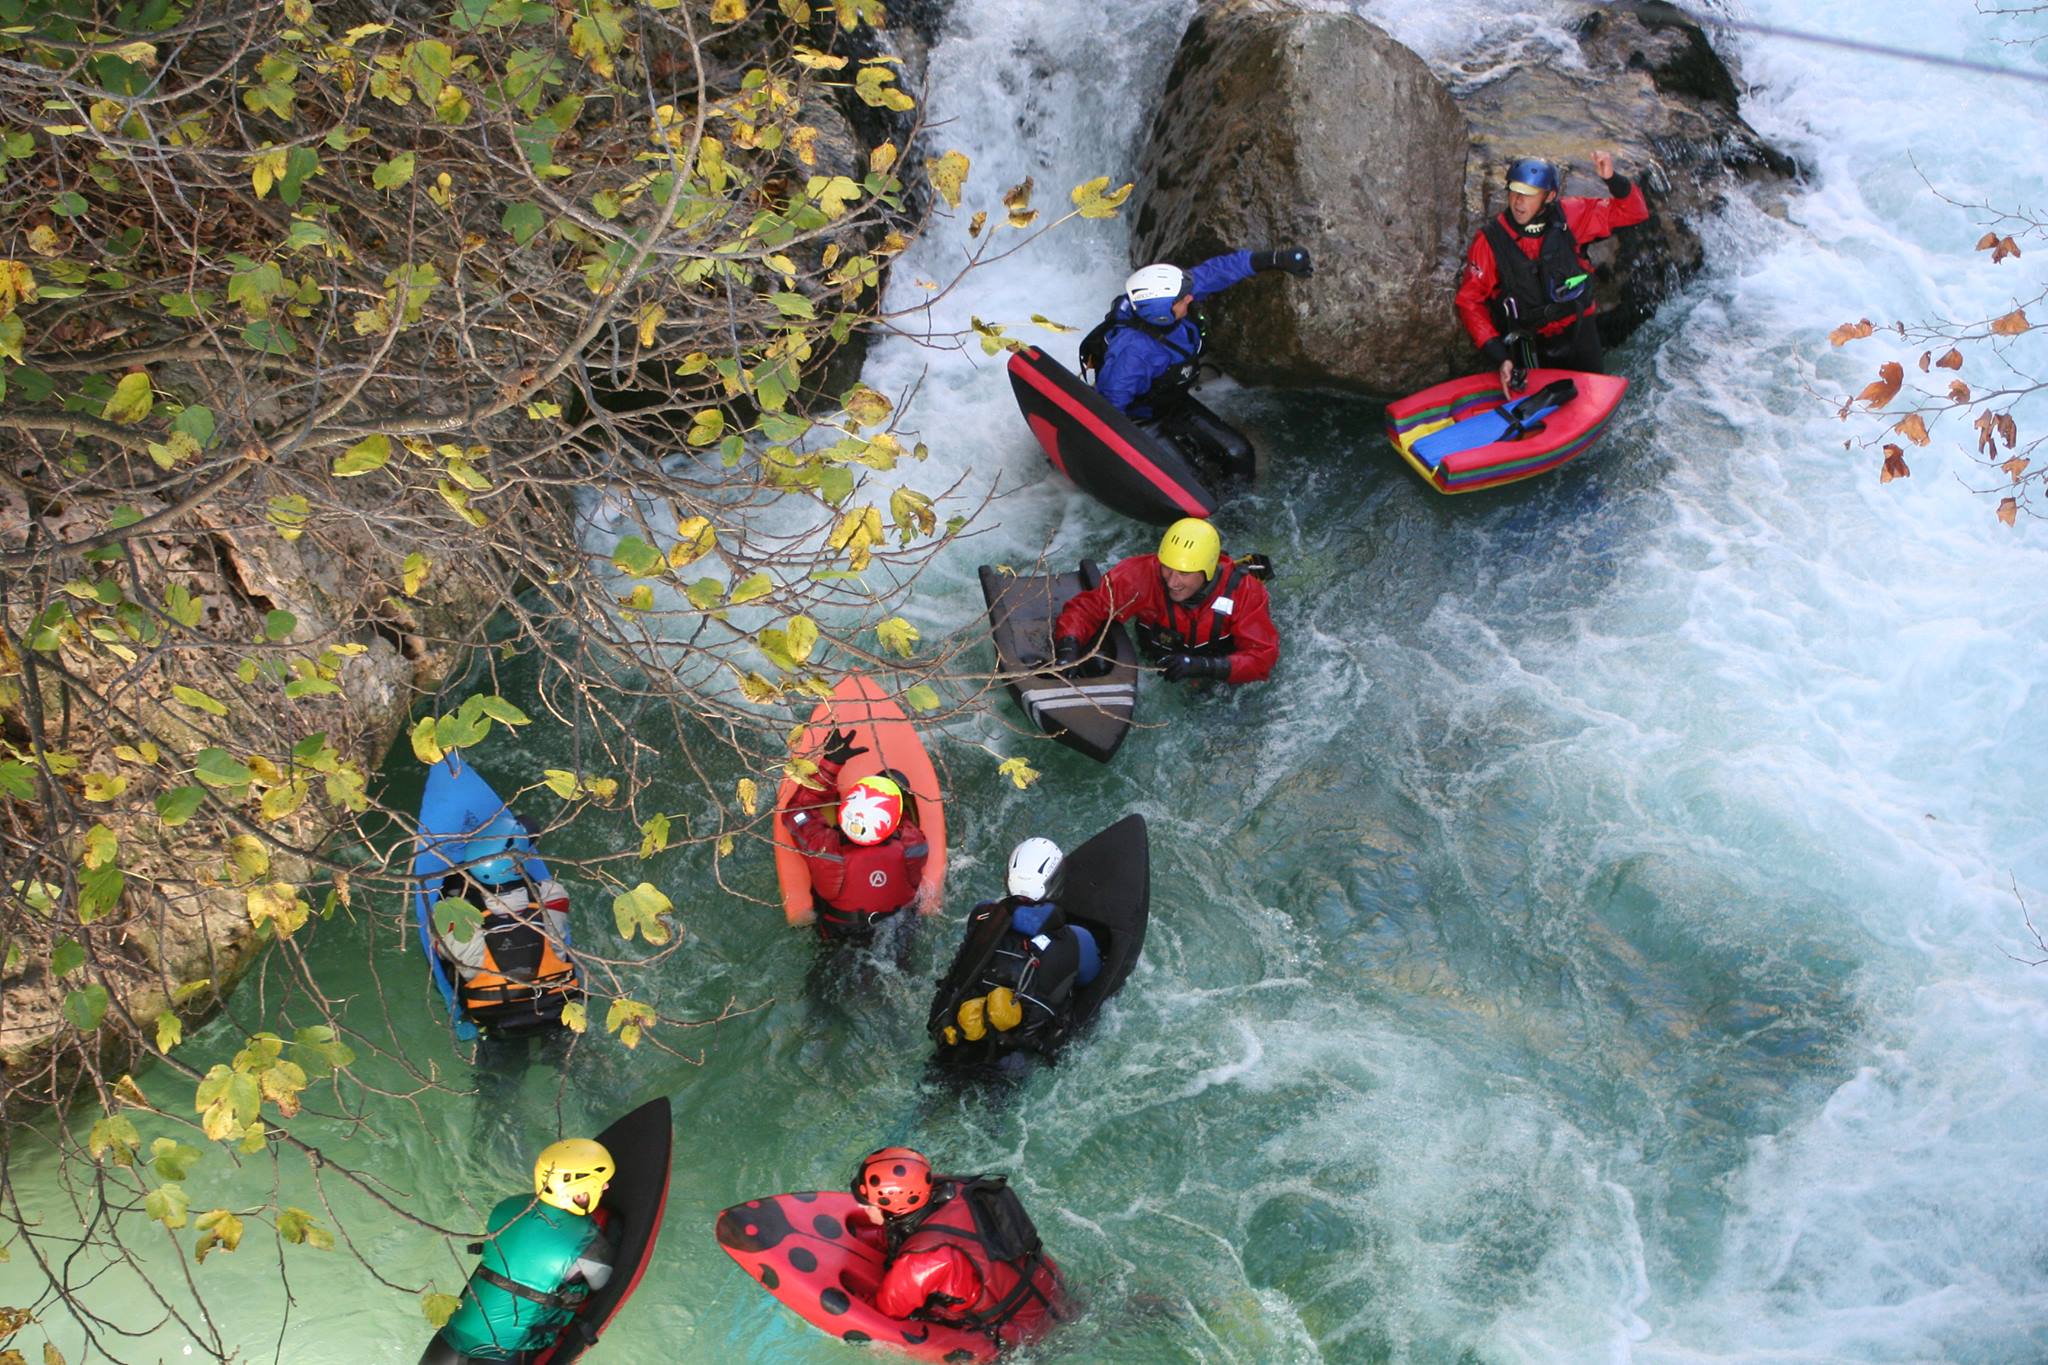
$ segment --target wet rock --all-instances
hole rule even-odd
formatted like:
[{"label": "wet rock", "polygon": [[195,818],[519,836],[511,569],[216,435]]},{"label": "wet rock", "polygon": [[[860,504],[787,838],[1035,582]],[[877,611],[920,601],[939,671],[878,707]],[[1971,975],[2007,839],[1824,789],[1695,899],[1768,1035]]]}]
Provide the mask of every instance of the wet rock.
[{"label": "wet rock", "polygon": [[1232,374],[1251,380],[1333,380],[1385,391],[1406,391],[1439,368],[1449,337],[1449,301],[1463,239],[1462,197],[1468,141],[1465,121],[1447,91],[1418,57],[1373,25],[1346,13],[1305,13],[1274,0],[1217,0],[1198,11],[1176,55],[1139,169],[1134,200],[1133,260],[1196,261],[1223,249],[1301,244],[1315,255],[1317,274],[1306,282],[1272,274],[1247,283],[1211,309],[1213,355]]}]

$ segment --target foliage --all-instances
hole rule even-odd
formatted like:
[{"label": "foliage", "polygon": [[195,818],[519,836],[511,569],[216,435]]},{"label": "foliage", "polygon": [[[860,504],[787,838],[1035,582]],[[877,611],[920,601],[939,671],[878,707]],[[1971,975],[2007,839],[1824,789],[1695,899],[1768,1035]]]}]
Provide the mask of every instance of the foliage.
[{"label": "foliage", "polygon": [[[1979,491],[1996,499],[1995,514],[2007,527],[2015,525],[2020,512],[2040,516],[2039,501],[2048,464],[2038,461],[2043,433],[2020,428],[2020,409],[2027,399],[2048,392],[2033,339],[2048,318],[2048,286],[2028,285],[2022,276],[2010,310],[1973,320],[1940,319],[1912,324],[1897,321],[1888,329],[1917,359],[1882,361],[1873,380],[1839,405],[1838,416],[1845,421],[1857,416],[1876,431],[1844,444],[1878,450],[1881,483],[1911,476],[1905,447],[1931,447],[1943,418],[1966,426],[1969,458],[1978,466]],[[1989,267],[2006,269],[2005,262],[2026,260],[2022,244],[2048,241],[2048,218],[2028,209],[1999,210],[1986,203],[1958,204],[1977,215],[1981,232],[1974,246]],[[1828,336],[1832,348],[1872,337],[1878,330],[1868,318],[1837,326]],[[1923,379],[1908,382],[1908,363]]]},{"label": "foliage", "polygon": [[[330,920],[389,918],[408,898],[411,812],[380,808],[370,777],[414,687],[468,690],[425,698],[406,731],[421,762],[536,721],[501,693],[508,658],[537,674],[540,721],[569,734],[576,763],[506,796],[553,831],[585,819],[617,825],[616,854],[560,869],[611,900],[577,939],[606,1027],[574,1011],[575,1046],[639,1048],[689,1025],[633,998],[634,977],[687,942],[639,860],[698,845],[715,861],[771,827],[760,784],[806,774],[789,723],[849,667],[892,670],[920,712],[962,697],[954,651],[926,647],[904,604],[919,572],[977,513],[951,489],[910,486],[928,450],[901,431],[903,401],[851,379],[855,339],[913,321],[881,308],[883,274],[928,223],[965,202],[969,158],[924,144],[894,59],[874,38],[880,0],[611,0],[229,5],[216,0],[0,0],[0,539],[0,920],[9,1010],[0,1042],[9,1089],[80,1117],[57,1134],[72,1211],[91,1242],[141,1273],[156,1311],[218,1359],[232,1351],[205,1310],[204,1267],[165,1272],[126,1252],[137,1235],[171,1236],[197,1261],[244,1255],[262,1223],[283,1259],[354,1247],[327,1197],[334,1181],[380,1218],[425,1222],[382,1185],[312,1146],[305,1124],[415,1114],[364,1072],[371,1059],[413,1091],[450,1083],[344,1019],[307,948]],[[11,1254],[32,1259],[99,1354],[118,1360],[130,1321],[103,1319],[76,1294],[77,1246],[10,1187]],[[1072,218],[1109,216],[1128,193],[1103,179],[1075,188],[1067,214],[1040,223],[1028,180],[971,219],[964,274]],[[300,1158],[321,1206],[204,1207],[207,1170],[262,1155]],[[711,814],[652,807],[655,770],[686,772]],[[915,335],[933,346],[1013,347],[999,323]],[[185,1021],[225,1005],[231,1042],[200,1057]],[[245,1012],[227,990],[255,961],[265,989]],[[433,1284],[398,1286],[434,1317],[453,1302]],[[144,1053],[158,1064],[144,1087],[115,1062]],[[651,746],[649,714],[684,743]]]}]

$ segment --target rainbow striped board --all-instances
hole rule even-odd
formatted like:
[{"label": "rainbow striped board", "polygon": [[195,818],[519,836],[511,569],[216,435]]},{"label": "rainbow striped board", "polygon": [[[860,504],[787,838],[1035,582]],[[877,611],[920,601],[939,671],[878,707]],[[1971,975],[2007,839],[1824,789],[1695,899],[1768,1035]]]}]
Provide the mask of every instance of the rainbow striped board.
[{"label": "rainbow striped board", "polygon": [[[1536,395],[1558,383],[1570,383],[1573,395],[1521,430],[1502,420],[1500,410],[1510,401],[1501,393],[1498,375],[1492,371],[1447,381],[1393,403],[1386,409],[1386,434],[1414,470],[1441,493],[1460,493],[1519,481],[1561,466],[1590,448],[1601,436],[1627,389],[1628,380],[1615,376],[1541,368],[1529,371],[1523,395]],[[1478,440],[1467,442],[1456,440],[1458,426],[1469,423]]]}]

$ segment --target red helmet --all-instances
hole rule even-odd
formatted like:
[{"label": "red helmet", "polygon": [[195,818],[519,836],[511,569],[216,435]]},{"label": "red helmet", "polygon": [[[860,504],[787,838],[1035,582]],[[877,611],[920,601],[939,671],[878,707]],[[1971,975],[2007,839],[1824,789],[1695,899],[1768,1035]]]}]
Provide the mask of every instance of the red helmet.
[{"label": "red helmet", "polygon": [[851,1186],[851,1194],[863,1203],[878,1209],[886,1216],[901,1216],[924,1206],[930,1199],[932,1184],[931,1166],[926,1157],[911,1148],[897,1146],[879,1149],[862,1158]]},{"label": "red helmet", "polygon": [[840,829],[852,842],[862,845],[880,844],[895,833],[901,821],[903,812],[903,792],[897,782],[885,776],[876,775],[860,779],[843,797],[838,816]]}]

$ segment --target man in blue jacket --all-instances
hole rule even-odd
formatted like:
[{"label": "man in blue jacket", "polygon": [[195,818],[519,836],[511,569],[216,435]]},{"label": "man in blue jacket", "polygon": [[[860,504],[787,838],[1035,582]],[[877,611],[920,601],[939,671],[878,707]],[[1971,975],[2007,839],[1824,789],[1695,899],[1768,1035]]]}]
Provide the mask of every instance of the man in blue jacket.
[{"label": "man in blue jacket", "polygon": [[1103,398],[1145,428],[1218,461],[1227,477],[1251,477],[1255,458],[1249,441],[1192,396],[1205,340],[1205,321],[1197,304],[1260,271],[1279,270],[1305,278],[1313,273],[1312,260],[1303,248],[1270,251],[1235,251],[1212,257],[1187,271],[1163,262],[1146,266],[1128,276],[1123,292],[1101,324],[1081,344],[1081,361]]}]

